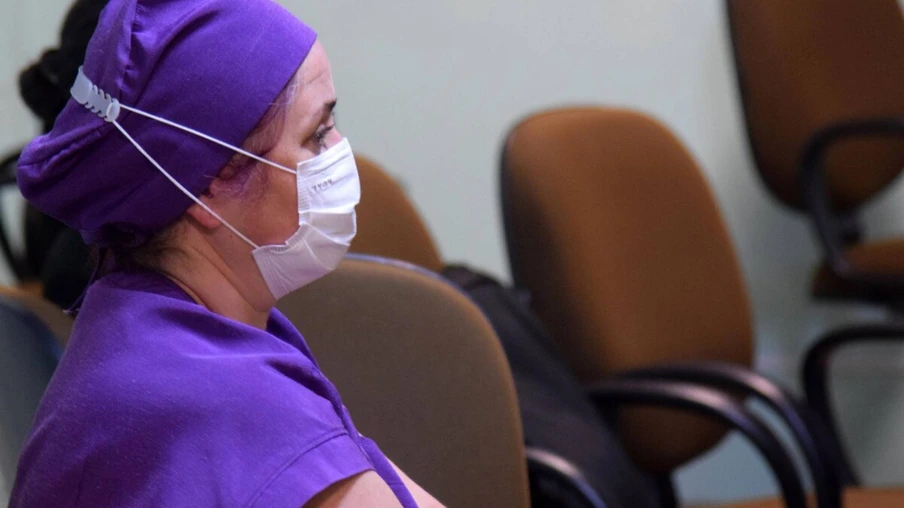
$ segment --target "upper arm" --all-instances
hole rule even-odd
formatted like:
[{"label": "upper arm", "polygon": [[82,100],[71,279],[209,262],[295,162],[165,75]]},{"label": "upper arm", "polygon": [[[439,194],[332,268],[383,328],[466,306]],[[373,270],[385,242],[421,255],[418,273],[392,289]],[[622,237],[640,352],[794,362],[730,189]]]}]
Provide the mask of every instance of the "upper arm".
[{"label": "upper arm", "polygon": [[430,508],[441,508],[445,506],[437,500],[429,493],[409,477],[394,463],[390,461],[393,467],[408,490],[412,495],[419,507]]},{"label": "upper arm", "polygon": [[335,508],[402,507],[390,488],[380,476],[375,471],[368,471],[335,483],[317,495],[305,504],[303,508]]}]

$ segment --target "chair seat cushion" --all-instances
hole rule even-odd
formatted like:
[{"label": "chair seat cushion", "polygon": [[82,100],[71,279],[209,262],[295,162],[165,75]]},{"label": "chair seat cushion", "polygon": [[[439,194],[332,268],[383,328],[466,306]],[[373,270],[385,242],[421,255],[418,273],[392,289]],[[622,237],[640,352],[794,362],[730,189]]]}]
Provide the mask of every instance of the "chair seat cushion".
[{"label": "chair seat cushion", "polygon": [[[904,239],[893,239],[877,242],[857,245],[846,250],[845,254],[848,260],[856,267],[864,271],[877,274],[887,274],[904,278]],[[815,297],[823,299],[839,299],[880,300],[884,301],[899,300],[904,300],[904,292],[897,298],[887,295],[881,296],[876,294],[863,285],[843,279],[834,274],[827,264],[823,263],[816,272],[813,282],[812,291]]]}]

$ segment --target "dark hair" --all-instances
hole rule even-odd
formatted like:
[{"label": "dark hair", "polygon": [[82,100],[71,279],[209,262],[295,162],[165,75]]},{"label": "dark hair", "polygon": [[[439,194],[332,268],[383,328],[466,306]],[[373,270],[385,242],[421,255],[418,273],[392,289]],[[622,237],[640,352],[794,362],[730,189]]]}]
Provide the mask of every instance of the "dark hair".
[{"label": "dark hair", "polygon": [[38,61],[23,70],[19,76],[19,88],[22,99],[32,112],[42,121],[45,133],[51,129],[56,118],[65,106],[69,98],[69,91],[76,78],[79,66],[83,63],[88,43],[94,32],[101,12],[110,0],[78,0],[71,7],[64,20],[61,30],[59,47],[45,51]]}]

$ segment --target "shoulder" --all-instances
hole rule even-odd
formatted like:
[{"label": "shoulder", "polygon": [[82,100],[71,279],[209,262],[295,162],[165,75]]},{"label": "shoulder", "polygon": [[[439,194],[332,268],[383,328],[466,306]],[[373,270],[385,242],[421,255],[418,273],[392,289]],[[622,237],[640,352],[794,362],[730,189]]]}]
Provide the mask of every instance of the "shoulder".
[{"label": "shoulder", "polygon": [[[284,340],[263,331],[219,319],[197,305],[161,300],[159,295],[110,290],[98,292],[80,316],[74,336],[37,415],[36,430],[25,449],[31,473],[42,469],[50,475],[75,475],[92,484],[91,492],[110,494],[121,485],[143,496],[166,496],[168,492],[198,492],[197,505],[239,504],[261,499],[253,506],[280,506],[276,499],[301,495],[312,496],[336,480],[372,467],[367,457],[348,432],[340,414],[338,395],[307,355]],[[165,498],[154,497],[151,504],[170,505]]]},{"label": "shoulder", "polygon": [[267,332],[219,316],[194,303],[147,292],[104,288],[93,295],[79,316],[72,339],[48,393],[48,404],[64,399],[80,401],[79,407],[98,413],[98,417],[131,416],[137,424],[163,421],[177,429],[226,425],[245,425],[265,429],[287,419],[296,428],[310,426],[313,432],[341,428],[342,423],[335,410],[331,387],[309,355],[291,342]]}]

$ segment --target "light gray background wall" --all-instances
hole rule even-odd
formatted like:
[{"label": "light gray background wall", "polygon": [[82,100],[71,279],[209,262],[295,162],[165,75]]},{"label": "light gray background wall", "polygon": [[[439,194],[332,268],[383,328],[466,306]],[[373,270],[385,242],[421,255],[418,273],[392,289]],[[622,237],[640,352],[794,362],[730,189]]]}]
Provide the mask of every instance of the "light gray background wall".
[{"label": "light gray background wall", "polygon": [[[670,126],[697,157],[714,188],[734,240],[751,294],[756,319],[759,368],[796,385],[796,368],[800,353],[817,334],[843,322],[882,317],[876,310],[856,306],[812,304],[807,295],[809,277],[818,257],[807,222],[772,202],[754,175],[736,91],[729,43],[721,0],[562,0],[558,2],[531,0],[399,0],[388,2],[282,0],[286,6],[319,30],[330,57],[340,98],[339,123],[357,151],[375,158],[401,179],[428,222],[448,260],[464,261],[508,278],[495,182],[502,137],[516,119],[536,109],[565,104],[602,104],[629,107],[649,112]],[[904,432],[904,392],[901,388],[902,352],[893,349],[859,351],[839,366],[838,389],[845,432],[867,479],[874,483],[904,483]],[[16,71],[53,42],[68,0],[45,0],[41,2],[3,2],[0,7],[0,150],[10,149],[29,139],[38,129],[16,96]],[[731,438],[713,454],[682,471],[680,489],[689,500],[723,500],[769,494],[774,488],[769,474],[744,443]],[[867,210],[864,218],[871,236],[883,237],[904,231],[904,192],[899,185]],[[4,268],[0,279],[9,280]]]}]

